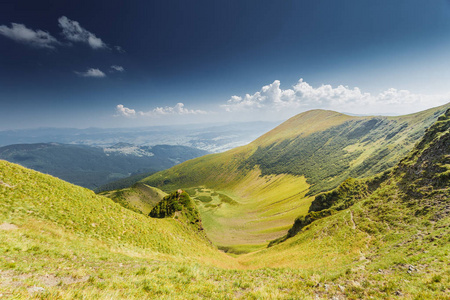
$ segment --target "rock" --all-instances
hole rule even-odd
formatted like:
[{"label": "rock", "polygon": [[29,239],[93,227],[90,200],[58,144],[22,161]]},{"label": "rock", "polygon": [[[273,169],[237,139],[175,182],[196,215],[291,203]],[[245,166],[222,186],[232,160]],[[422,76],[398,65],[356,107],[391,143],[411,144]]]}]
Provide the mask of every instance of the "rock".
[{"label": "rock", "polygon": [[1,224],[0,225],[0,230],[14,230],[18,229],[18,226],[17,226],[13,224],[7,223],[3,223]]},{"label": "rock", "polygon": [[345,291],[345,287],[341,285],[338,285],[339,289],[343,292]]},{"label": "rock", "polygon": [[45,289],[41,287],[35,286],[31,286],[33,287],[28,287],[27,289],[30,294],[39,293],[45,292]]}]

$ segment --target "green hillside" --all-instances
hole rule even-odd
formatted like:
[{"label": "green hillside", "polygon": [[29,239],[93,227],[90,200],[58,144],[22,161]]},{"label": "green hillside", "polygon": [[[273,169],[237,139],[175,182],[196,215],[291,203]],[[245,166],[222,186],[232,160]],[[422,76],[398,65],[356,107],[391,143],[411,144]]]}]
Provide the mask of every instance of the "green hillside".
[{"label": "green hillside", "polygon": [[178,190],[166,196],[158,203],[154,206],[148,215],[153,218],[174,218],[181,222],[183,222],[188,226],[189,226],[195,231],[200,233],[207,240],[206,236],[203,232],[203,228],[200,216],[198,211],[194,202],[187,193],[181,190]]},{"label": "green hillside", "polygon": [[[234,258],[217,250],[191,227],[175,218],[177,212],[164,214],[164,218],[151,218],[124,208],[107,198],[55,178],[0,160],[0,296],[6,299],[296,299],[448,299],[450,276],[450,220],[449,216],[450,182],[450,110],[427,131],[415,148],[392,169],[384,174],[366,179],[348,180],[335,190],[315,197],[311,212],[333,209],[333,213],[316,219],[301,228],[285,241],[266,249]],[[191,190],[208,204],[221,200],[228,205],[238,205],[230,199],[205,189]],[[174,201],[192,206],[188,196],[176,191],[159,204],[159,213]]]},{"label": "green hillside", "polygon": [[450,216],[450,109],[428,130],[425,135],[410,154],[402,160],[396,167],[380,176],[362,180],[349,179],[332,192],[316,196],[308,216],[298,218],[284,241],[267,249],[242,257],[240,261],[245,265],[257,268],[271,266],[307,269],[313,269],[317,279],[317,292],[326,295],[340,290],[355,298],[390,298],[394,296],[403,296],[409,299],[445,299],[449,294],[450,269]]},{"label": "green hillside", "polygon": [[136,183],[131,186],[132,187],[112,191],[104,192],[100,193],[100,195],[105,196],[111,199],[115,202],[118,203],[124,207],[143,214],[148,215],[155,205],[163,199],[167,194],[159,189],[140,183]]},{"label": "green hillside", "polygon": [[[267,245],[269,241],[285,235],[297,216],[307,215],[311,202],[316,194],[333,189],[349,177],[362,178],[374,175],[393,166],[405,155],[409,152],[425,131],[450,105],[450,104],[410,115],[395,117],[354,117],[330,111],[314,110],[297,115],[248,145],[222,153],[204,156],[152,175],[141,182],[161,189],[167,192],[179,188],[186,189],[197,202],[208,237],[217,245],[234,252],[243,252]],[[219,194],[233,201],[223,201]],[[202,201],[202,197],[210,197],[211,201]]]}]

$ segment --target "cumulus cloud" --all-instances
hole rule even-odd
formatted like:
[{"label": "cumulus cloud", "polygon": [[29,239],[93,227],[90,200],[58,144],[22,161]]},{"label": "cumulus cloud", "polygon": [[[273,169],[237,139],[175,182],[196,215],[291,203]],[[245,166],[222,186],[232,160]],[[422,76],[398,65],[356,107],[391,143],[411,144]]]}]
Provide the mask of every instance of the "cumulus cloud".
[{"label": "cumulus cloud", "polygon": [[76,74],[82,77],[88,77],[101,78],[106,77],[105,73],[98,69],[93,68],[89,68],[86,72],[77,72],[75,71]]},{"label": "cumulus cloud", "polygon": [[116,106],[117,115],[119,116],[130,117],[135,117],[136,115],[136,111],[134,109],[130,109],[121,104],[120,104]]},{"label": "cumulus cloud", "polygon": [[116,65],[113,65],[110,67],[114,73],[115,71],[119,72],[123,72],[125,71],[124,67]]},{"label": "cumulus cloud", "polygon": [[33,47],[40,48],[54,49],[56,45],[60,45],[59,41],[47,32],[38,29],[34,30],[26,27],[25,25],[16,23],[11,23],[11,28],[4,25],[0,25],[0,34],[13,40],[17,42],[25,44]]},{"label": "cumulus cloud", "polygon": [[406,90],[399,90],[392,88],[375,95],[366,92],[362,92],[358,87],[352,88],[341,85],[334,87],[330,85],[322,85],[316,89],[301,79],[289,89],[280,89],[280,81],[276,80],[271,84],[263,86],[261,90],[253,94],[247,94],[243,97],[234,95],[226,103],[220,106],[229,112],[256,110],[285,111],[294,109],[301,110],[320,108],[347,111],[371,113],[367,109],[370,107],[378,109],[375,113],[380,113],[384,109],[393,112],[401,106],[410,105],[418,108],[436,106],[446,103],[449,99],[444,96],[414,94]]},{"label": "cumulus cloud", "polygon": [[62,30],[62,33],[67,40],[74,42],[80,42],[88,44],[91,48],[95,49],[108,48],[108,46],[99,38],[94,34],[88,31],[80,26],[79,22],[68,19],[66,16],[63,16],[58,19],[59,26]]},{"label": "cumulus cloud", "polygon": [[144,112],[145,111],[136,111],[133,109],[128,108],[121,105],[117,105],[116,107],[117,115],[127,117],[144,116],[148,116],[169,115],[176,115],[203,114],[207,114],[207,112],[202,110],[197,110],[189,109],[185,108],[184,103],[178,103],[172,107],[168,106],[164,107],[157,107],[152,110]]}]

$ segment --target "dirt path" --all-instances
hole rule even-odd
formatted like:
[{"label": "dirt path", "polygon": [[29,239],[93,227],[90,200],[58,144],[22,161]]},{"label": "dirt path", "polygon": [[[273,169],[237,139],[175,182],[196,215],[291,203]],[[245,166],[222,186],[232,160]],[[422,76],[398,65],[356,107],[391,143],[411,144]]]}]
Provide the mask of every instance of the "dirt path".
[{"label": "dirt path", "polygon": [[353,213],[350,209],[350,213],[352,225],[352,229],[356,230],[354,229],[356,229],[356,225],[354,221],[353,214]]},{"label": "dirt path", "polygon": [[6,186],[7,187],[12,188],[15,186],[12,186],[4,182],[0,179],[0,185]]}]

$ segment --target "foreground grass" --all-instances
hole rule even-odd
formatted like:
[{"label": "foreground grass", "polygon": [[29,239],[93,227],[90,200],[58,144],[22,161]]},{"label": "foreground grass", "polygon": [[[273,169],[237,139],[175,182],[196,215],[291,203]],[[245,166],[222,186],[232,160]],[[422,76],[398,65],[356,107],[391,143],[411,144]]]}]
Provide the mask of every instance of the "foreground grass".
[{"label": "foreground grass", "polygon": [[312,291],[304,291],[306,279],[304,271],[267,269],[255,270],[237,270],[215,267],[187,257],[160,254],[138,248],[120,247],[113,247],[94,239],[82,239],[78,236],[63,230],[55,230],[54,225],[44,222],[32,221],[16,229],[6,231],[0,229],[0,293],[2,297],[14,299],[25,299],[31,297],[43,299],[136,299],[154,298],[163,299],[190,299],[209,298],[225,299],[238,298],[247,299],[309,297],[313,295]]},{"label": "foreground grass", "polygon": [[[5,226],[4,220],[0,221],[0,292],[6,299],[155,299],[332,299],[358,299],[365,298],[388,299],[394,298],[419,299],[448,299],[450,248],[450,223],[448,218],[437,221],[425,220],[419,222],[403,207],[399,207],[391,186],[386,186],[383,191],[345,211],[314,223],[298,235],[284,243],[265,250],[235,258],[216,252],[222,259],[212,259],[206,255],[201,260],[193,254],[170,254],[148,248],[104,241],[91,237],[85,237],[55,225],[52,221],[29,218],[24,224]],[[392,209],[392,213],[387,218],[384,209]],[[368,214],[368,205],[375,213]],[[8,224],[13,224],[11,217]],[[390,204],[386,207],[386,199]]]}]

